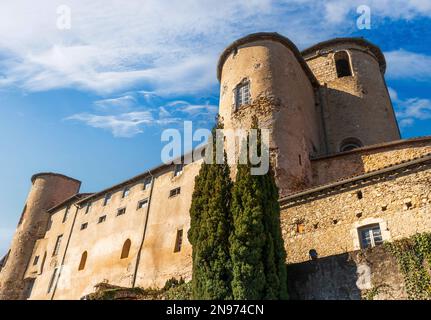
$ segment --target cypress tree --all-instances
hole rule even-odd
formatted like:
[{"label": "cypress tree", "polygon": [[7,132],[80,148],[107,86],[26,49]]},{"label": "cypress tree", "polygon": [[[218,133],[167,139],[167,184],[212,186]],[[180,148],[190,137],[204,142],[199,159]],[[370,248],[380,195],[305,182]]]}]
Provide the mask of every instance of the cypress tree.
[{"label": "cypress tree", "polygon": [[[191,218],[191,226],[188,234],[188,238],[193,247],[193,260],[192,291],[194,299],[213,299],[217,300],[232,299],[231,283],[231,266],[229,254],[229,236],[232,223],[230,211],[230,205],[232,182],[230,178],[230,170],[228,164],[216,164],[215,158],[216,154],[215,131],[213,129],[212,162],[204,161],[198,175],[195,179],[195,184],[190,212]],[[219,121],[217,128],[223,128]]]},{"label": "cypress tree", "polygon": [[[271,168],[265,175],[251,175],[251,163],[238,164],[236,179],[232,192],[232,201],[231,210],[233,221],[233,228],[230,238],[230,254],[232,262],[233,276],[231,285],[234,299],[287,299],[286,267],[285,263],[286,255],[280,227],[280,209],[278,201],[278,190]],[[260,130],[258,130],[258,149],[261,143]],[[252,128],[257,128],[257,121],[255,117]],[[265,148],[263,152],[269,152]]]}]

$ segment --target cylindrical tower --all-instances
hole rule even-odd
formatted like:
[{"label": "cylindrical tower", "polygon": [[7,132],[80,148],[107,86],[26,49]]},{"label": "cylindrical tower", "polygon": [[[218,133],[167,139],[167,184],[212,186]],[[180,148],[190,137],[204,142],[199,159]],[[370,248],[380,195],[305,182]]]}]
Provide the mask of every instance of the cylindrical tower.
[{"label": "cylindrical tower", "polygon": [[49,219],[49,215],[46,210],[70,197],[78,192],[80,187],[81,182],[75,179],[60,174],[50,173],[38,173],[31,178],[32,185],[25,204],[24,209],[11,244],[10,252],[8,257],[6,263],[0,273],[0,300],[10,300],[23,299],[23,294],[25,283],[23,278],[31,256],[36,240],[43,237],[46,231]]},{"label": "cylindrical tower", "polygon": [[317,44],[303,51],[302,54],[307,63],[321,85],[321,101],[324,112],[323,116],[327,139],[329,152],[333,153],[347,151],[357,147],[392,141],[400,139],[400,133],[385,81],[384,76],[386,65],[384,55],[378,47],[361,38],[337,38]]},{"label": "cylindrical tower", "polygon": [[221,83],[220,102],[220,113],[226,129],[250,129],[253,114],[258,117],[260,128],[270,129],[270,143],[271,159],[275,169],[277,183],[282,195],[302,189],[311,183],[311,167],[309,156],[321,152],[322,138],[315,98],[318,83],[296,47],[290,40],[276,33],[256,33],[237,40],[224,50],[219,60],[218,67],[218,78]]}]

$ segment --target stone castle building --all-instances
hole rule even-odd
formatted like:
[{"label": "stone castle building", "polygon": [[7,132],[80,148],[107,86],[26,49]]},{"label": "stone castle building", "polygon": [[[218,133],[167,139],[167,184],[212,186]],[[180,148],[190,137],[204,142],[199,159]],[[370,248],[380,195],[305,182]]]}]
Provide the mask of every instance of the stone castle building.
[{"label": "stone castle building", "polygon": [[[404,298],[405,292],[399,273],[395,272],[396,265],[382,254],[364,260],[360,254],[363,249],[431,230],[431,211],[427,209],[431,202],[431,137],[402,140],[384,78],[386,64],[384,55],[378,47],[361,38],[338,38],[319,43],[301,52],[290,40],[276,33],[256,33],[239,39],[226,48],[219,59],[217,72],[220,83],[220,112],[226,128],[249,128],[252,116],[257,115],[261,127],[270,129],[270,151],[280,192],[282,230],[289,268],[289,287],[293,298],[329,298],[350,299],[361,298],[361,292],[383,281],[392,288],[383,298]],[[8,254],[0,264],[0,299],[78,299],[94,291],[94,286],[101,282],[127,287],[159,287],[172,277],[190,279],[192,268],[191,257],[192,249],[186,237],[190,225],[189,212],[195,179],[203,160],[198,160],[186,165],[162,165],[101,191],[90,194],[79,193],[80,181],[57,173],[38,173],[31,178],[32,186]]]}]

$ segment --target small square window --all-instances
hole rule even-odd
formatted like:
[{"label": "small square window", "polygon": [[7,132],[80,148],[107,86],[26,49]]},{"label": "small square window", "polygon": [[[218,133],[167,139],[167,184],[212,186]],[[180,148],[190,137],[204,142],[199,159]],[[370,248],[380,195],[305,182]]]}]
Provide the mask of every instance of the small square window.
[{"label": "small square window", "polygon": [[121,208],[117,210],[117,216],[124,215],[126,212],[126,208],[124,207],[125,208]]},{"label": "small square window", "polygon": [[102,223],[106,221],[106,215],[104,215],[100,217],[99,216],[98,223]]},{"label": "small square window", "polygon": [[169,197],[173,197],[179,195],[181,191],[181,188],[180,187],[170,190],[170,194]]},{"label": "small square window", "polygon": [[88,223],[84,223],[82,224],[81,225],[81,230],[83,230],[87,228],[88,227]]},{"label": "small square window", "polygon": [[300,234],[305,233],[305,227],[304,223],[297,223],[296,226],[296,232]]},{"label": "small square window", "polygon": [[176,166],[175,164],[175,168],[174,175],[175,177],[180,175],[183,171],[183,164],[177,164]]},{"label": "small square window", "polygon": [[144,179],[143,186],[143,190],[146,190],[150,188],[151,187],[152,179],[151,177],[148,177]]},{"label": "small square window", "polygon": [[123,191],[122,198],[124,198],[128,196],[130,192],[130,187],[125,187]]},{"label": "small square window", "polygon": [[183,230],[181,229],[182,230],[177,230],[176,240],[175,245],[174,252],[180,252],[181,250],[182,243],[183,239]]},{"label": "small square window", "polygon": [[33,265],[37,265],[37,264],[39,260],[39,256],[35,256],[34,258]]},{"label": "small square window", "polygon": [[109,193],[105,195],[104,202],[103,206],[105,206],[111,201],[112,195]]},{"label": "small square window", "polygon": [[371,247],[375,247],[375,246],[383,243],[380,226],[379,224],[373,224],[371,225],[365,226],[358,229],[359,235],[360,236],[361,248],[363,249]]},{"label": "small square window", "polygon": [[143,208],[147,206],[148,204],[148,199],[145,199],[140,201],[139,200],[137,208],[138,210]]}]

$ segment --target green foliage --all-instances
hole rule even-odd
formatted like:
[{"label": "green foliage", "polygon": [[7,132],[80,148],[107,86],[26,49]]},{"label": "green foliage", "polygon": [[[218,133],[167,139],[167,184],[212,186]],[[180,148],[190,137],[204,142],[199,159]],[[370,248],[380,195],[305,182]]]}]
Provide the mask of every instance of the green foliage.
[{"label": "green foliage", "polygon": [[89,295],[87,300],[191,300],[192,297],[191,292],[191,282],[185,282],[181,277],[179,281],[173,277],[166,282],[164,287],[160,289],[158,288],[139,288],[141,287],[130,288],[108,285],[106,284],[98,288],[96,292]]},{"label": "green foliage", "polygon": [[382,292],[386,290],[389,286],[386,284],[380,284],[382,285],[376,286],[368,290],[366,290],[363,296],[364,299],[367,300],[374,300],[377,295]]},{"label": "green foliage", "polygon": [[[278,201],[278,190],[271,169],[266,175],[251,175],[251,164],[238,164],[236,179],[233,189],[231,210],[233,219],[233,229],[230,238],[230,253],[232,261],[233,271],[232,290],[234,299],[287,299],[286,267],[285,263],[286,255],[280,227],[280,209]],[[253,128],[257,128],[257,122],[255,118]],[[258,135],[258,149],[260,146],[260,139]]]},{"label": "green foliage", "polygon": [[183,283],[171,288],[170,289],[166,291],[165,296],[166,300],[192,300],[192,282],[186,282],[188,283]]},{"label": "green foliage", "polygon": [[177,278],[172,277],[171,279],[167,280],[164,287],[163,286],[163,290],[170,290],[170,289],[181,285],[185,283],[184,279],[181,276],[180,280],[175,279]]},{"label": "green foliage", "polygon": [[400,240],[390,243],[385,243],[386,248],[395,256],[397,260],[404,277],[407,292],[409,299],[416,300],[431,300],[431,280],[430,276],[431,272],[431,233],[424,233],[422,234],[418,234],[410,238]]},{"label": "green foliage", "polygon": [[231,266],[229,254],[229,240],[230,228],[232,221],[229,208],[231,195],[232,182],[230,178],[230,170],[228,164],[215,164],[215,135],[214,133],[213,148],[214,152],[212,154],[214,162],[210,163],[204,162],[200,170],[199,174],[195,179],[195,187],[192,198],[192,202],[190,211],[191,221],[191,226],[188,234],[188,238],[193,247],[193,276],[192,285],[193,297],[196,299],[215,299],[219,300],[232,298],[230,285],[231,279]]}]

